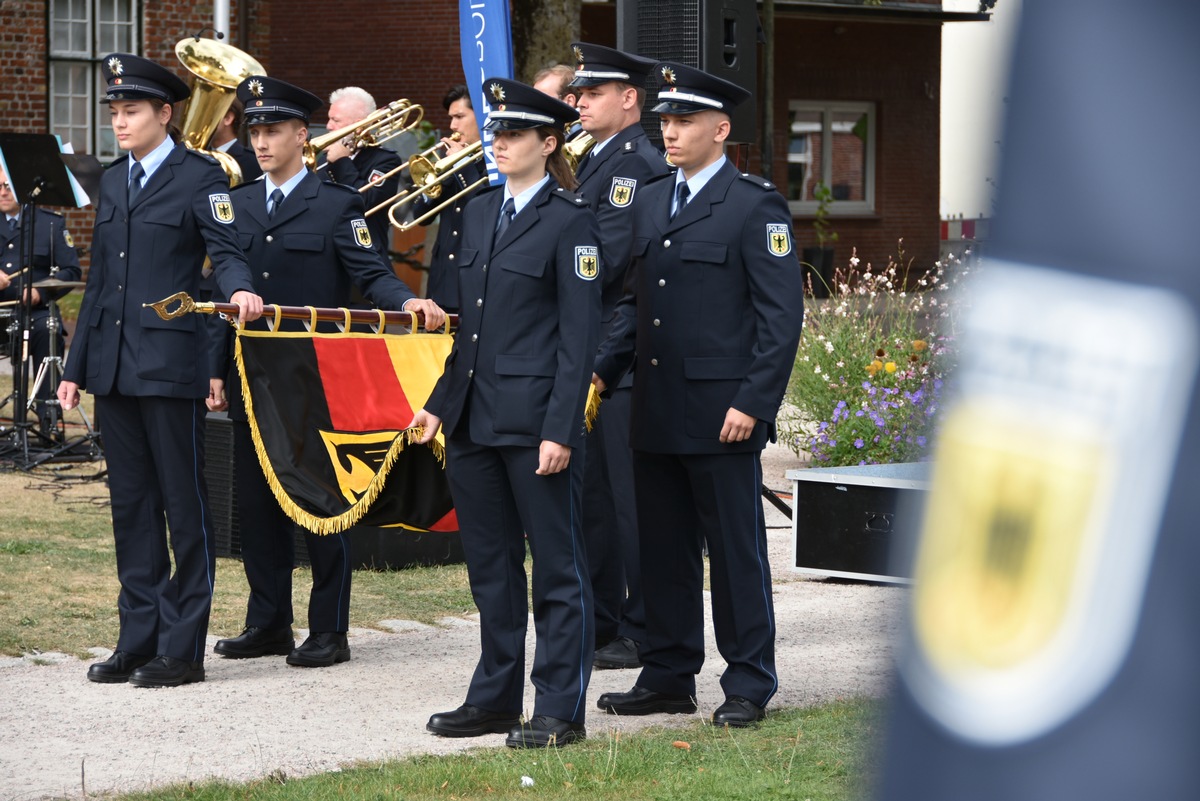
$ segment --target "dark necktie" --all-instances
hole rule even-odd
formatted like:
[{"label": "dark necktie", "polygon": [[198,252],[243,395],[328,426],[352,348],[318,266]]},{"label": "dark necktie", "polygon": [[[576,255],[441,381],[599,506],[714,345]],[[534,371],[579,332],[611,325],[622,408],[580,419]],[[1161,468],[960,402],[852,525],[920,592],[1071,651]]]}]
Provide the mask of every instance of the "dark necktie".
[{"label": "dark necktie", "polygon": [[144,169],[140,163],[135,161],[130,170],[130,180],[128,190],[128,202],[131,206],[142,189],[142,179],[145,174]]},{"label": "dark necktie", "polygon": [[677,186],[675,210],[669,219],[674,220],[686,205],[690,190],[687,183],[685,181]]},{"label": "dark necktie", "polygon": [[281,189],[277,188],[270,194],[270,202],[268,210],[268,218],[273,220],[280,205],[284,201],[284,196]]},{"label": "dark necktie", "polygon": [[10,233],[15,232],[17,227],[18,222],[18,218],[14,217],[10,217],[8,220],[8,228]]},{"label": "dark necktie", "polygon": [[502,207],[493,242],[499,242],[504,233],[510,225],[515,214],[515,203],[513,198],[509,198]]}]

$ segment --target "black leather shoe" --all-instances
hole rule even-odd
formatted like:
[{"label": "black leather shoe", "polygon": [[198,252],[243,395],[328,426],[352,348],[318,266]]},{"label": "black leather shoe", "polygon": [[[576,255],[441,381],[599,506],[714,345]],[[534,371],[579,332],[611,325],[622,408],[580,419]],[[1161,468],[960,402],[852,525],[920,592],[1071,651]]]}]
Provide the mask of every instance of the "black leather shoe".
[{"label": "black leather shoe", "polygon": [[765,709],[742,697],[736,696],[730,696],[713,712],[712,721],[715,726],[727,726],[735,728],[741,728],[750,727],[765,717]]},{"label": "black leather shoe", "polygon": [[289,655],[295,648],[295,640],[290,627],[271,629],[250,626],[245,628],[241,634],[236,637],[219,640],[214,647],[214,652],[229,658],[254,658],[270,655]]},{"label": "black leather shoe", "polygon": [[492,733],[503,733],[508,732],[519,723],[519,716],[515,714],[493,712],[468,704],[464,704],[455,710],[432,715],[427,724],[426,729],[435,734],[446,737],[474,737]]},{"label": "black leather shoe", "polygon": [[585,725],[544,715],[536,715],[529,722],[520,723],[510,731],[506,740],[506,745],[511,748],[542,748],[566,745],[586,738]]},{"label": "black leather shoe", "polygon": [[639,656],[637,643],[628,637],[620,636],[601,648],[595,651],[593,664],[596,669],[624,669],[637,668],[642,666]]},{"label": "black leather shoe", "polygon": [[108,659],[91,665],[88,670],[87,677],[90,681],[101,683],[124,683],[128,681],[132,672],[151,661],[154,657],[138,655],[122,651],[115,651]]},{"label": "black leather shoe", "polygon": [[346,633],[323,632],[310,634],[301,646],[291,651],[286,658],[286,664],[303,667],[327,667],[337,663],[349,661],[351,655]]},{"label": "black leather shoe", "polygon": [[176,687],[184,684],[205,681],[205,672],[202,662],[190,662],[166,656],[158,656],[131,672],[128,683],[136,687]]},{"label": "black leather shoe", "polygon": [[696,702],[690,696],[672,695],[655,692],[636,685],[630,691],[623,693],[605,693],[598,698],[598,708],[619,715],[645,715],[659,713],[691,713],[697,710]]}]

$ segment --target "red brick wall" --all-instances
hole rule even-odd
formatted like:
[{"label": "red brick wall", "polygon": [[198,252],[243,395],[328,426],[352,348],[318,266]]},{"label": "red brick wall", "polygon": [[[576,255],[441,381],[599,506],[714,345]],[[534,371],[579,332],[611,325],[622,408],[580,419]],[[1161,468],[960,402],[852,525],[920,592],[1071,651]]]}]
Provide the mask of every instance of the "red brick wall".
[{"label": "red brick wall", "polygon": [[[940,27],[935,24],[901,25],[803,19],[781,15],[777,18],[775,131],[774,142],[776,183],[786,181],[788,103],[792,100],[844,100],[876,103],[875,214],[872,218],[834,216],[830,223],[839,236],[836,258],[839,265],[849,258],[853,246],[862,260],[884,265],[889,255],[896,253],[897,239],[904,238],[904,251],[920,267],[930,266],[938,257]],[[800,247],[816,245],[810,217],[796,217],[795,226]]]}]

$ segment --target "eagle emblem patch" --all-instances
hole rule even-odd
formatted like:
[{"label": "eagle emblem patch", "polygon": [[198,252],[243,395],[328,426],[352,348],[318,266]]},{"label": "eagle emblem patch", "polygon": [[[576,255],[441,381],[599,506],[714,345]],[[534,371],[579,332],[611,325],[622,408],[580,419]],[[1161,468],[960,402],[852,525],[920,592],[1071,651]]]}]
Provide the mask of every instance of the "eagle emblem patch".
[{"label": "eagle emblem patch", "polygon": [[580,278],[589,281],[595,280],[599,274],[599,259],[597,246],[576,246],[575,251],[575,271]]},{"label": "eagle emblem patch", "polygon": [[370,249],[373,245],[370,231],[364,218],[359,218],[352,221],[352,227],[357,243],[364,248]]},{"label": "eagle emblem patch", "polygon": [[229,193],[218,193],[209,195],[210,206],[213,217],[216,221],[225,224],[229,224],[233,223],[235,218],[234,211]]},{"label": "eagle emblem patch", "polygon": [[792,243],[790,227],[786,224],[780,223],[767,224],[766,228],[769,252],[778,257],[785,256],[792,252]]},{"label": "eagle emblem patch", "polygon": [[612,205],[618,207],[627,207],[632,201],[637,182],[636,179],[631,179],[619,177],[614,177],[610,190],[610,195],[609,200]]},{"label": "eagle emblem patch", "polygon": [[64,243],[69,247],[73,248],[74,244],[73,239],[69,231],[65,227],[62,232],[63,234]]}]

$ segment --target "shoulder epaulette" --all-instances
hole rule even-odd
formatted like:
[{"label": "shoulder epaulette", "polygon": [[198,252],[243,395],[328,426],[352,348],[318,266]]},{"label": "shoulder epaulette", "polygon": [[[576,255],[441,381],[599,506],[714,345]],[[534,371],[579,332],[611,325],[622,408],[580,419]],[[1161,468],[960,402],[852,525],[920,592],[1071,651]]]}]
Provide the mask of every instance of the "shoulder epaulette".
[{"label": "shoulder epaulette", "polygon": [[772,191],[776,189],[775,184],[762,177],[748,173],[741,173],[739,177],[743,180],[748,182],[758,187],[764,191]]},{"label": "shoulder epaulette", "polygon": [[550,194],[574,205],[581,206],[586,205],[586,200],[578,194],[567,190],[560,186],[555,188],[555,190]]},{"label": "shoulder epaulette", "polygon": [[195,150],[189,148],[185,148],[186,153],[199,158],[203,159],[209,163],[219,167],[220,163],[215,157],[208,153]]}]

